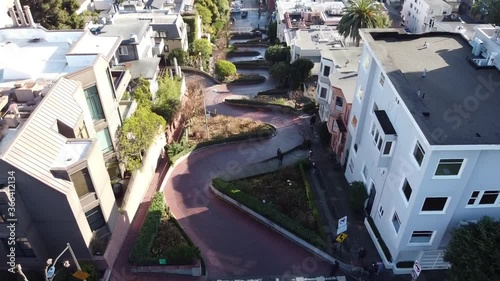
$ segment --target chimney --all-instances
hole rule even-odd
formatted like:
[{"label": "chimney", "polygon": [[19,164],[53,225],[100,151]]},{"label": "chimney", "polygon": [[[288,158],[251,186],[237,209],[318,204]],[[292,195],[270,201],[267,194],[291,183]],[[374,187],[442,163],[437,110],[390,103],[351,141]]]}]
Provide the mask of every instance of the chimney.
[{"label": "chimney", "polygon": [[17,17],[17,15],[13,8],[12,7],[8,9],[10,17],[11,17],[13,25],[13,27],[19,27],[20,25],[19,21]]},{"label": "chimney", "polygon": [[22,7],[24,8],[24,12],[27,22],[27,26],[35,27],[35,23],[29,6],[27,5]]},{"label": "chimney", "polygon": [[24,27],[28,25],[26,21],[25,15],[24,15],[22,7],[20,3],[20,0],[16,0],[14,1],[15,5],[17,14],[21,24],[22,25],[19,25]]}]

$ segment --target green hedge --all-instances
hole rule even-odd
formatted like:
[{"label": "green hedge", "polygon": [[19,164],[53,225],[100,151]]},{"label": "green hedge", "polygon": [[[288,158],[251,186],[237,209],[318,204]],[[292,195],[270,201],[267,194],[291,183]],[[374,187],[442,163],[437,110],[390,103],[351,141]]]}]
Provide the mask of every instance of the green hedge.
[{"label": "green hedge", "polygon": [[246,76],[241,76],[238,78],[228,83],[234,84],[245,83],[261,83],[265,82],[267,78],[263,76],[257,75],[244,75]]},{"label": "green hedge", "polygon": [[228,104],[237,105],[251,106],[256,107],[277,107],[285,110],[298,111],[293,107],[285,105],[271,103],[253,100],[245,99],[226,99],[225,98],[224,103]]},{"label": "green hedge", "polygon": [[234,65],[238,67],[256,66],[263,67],[271,67],[272,65],[272,63],[265,60],[254,60],[256,61],[250,60],[252,61],[238,61],[234,62]]},{"label": "green hedge", "polygon": [[176,151],[175,155],[169,153],[170,162],[175,163],[178,159],[187,154],[197,149],[208,146],[217,144],[247,140],[259,138],[268,138],[272,136],[276,132],[276,128],[269,124],[265,124],[263,128],[259,130],[251,132],[239,134],[225,138],[218,138],[207,141],[202,142],[195,145],[185,145],[184,149]]},{"label": "green hedge", "polygon": [[152,199],[147,215],[138,237],[133,246],[132,251],[130,255],[130,259],[133,264],[141,263],[149,259],[150,255],[150,250],[154,240],[158,232],[158,229],[162,218],[166,216],[166,205],[164,199],[163,193],[156,193]]},{"label": "green hedge", "polygon": [[183,16],[183,21],[189,26],[189,30],[191,30],[187,33],[188,41],[191,45],[196,39],[197,34],[196,23],[196,16]]},{"label": "green hedge", "polygon": [[236,47],[268,47],[271,46],[267,43],[262,43],[244,42],[236,42],[232,44],[232,45]]},{"label": "green hedge", "polygon": [[307,178],[302,161],[298,164],[303,179],[307,198],[308,198],[309,207],[310,207],[315,218],[317,224],[317,228],[320,233],[320,235],[323,239],[325,241],[327,240],[327,236],[322,226],[320,214],[317,208],[317,201],[314,194],[311,189],[311,187]]},{"label": "green hedge", "polygon": [[288,90],[286,89],[271,89],[273,90],[268,90],[260,92],[256,95],[261,96],[287,96],[288,94]]},{"label": "green hedge", "polygon": [[231,183],[225,181],[219,178],[215,178],[213,181],[213,185],[217,190],[242,204],[268,219],[279,225],[304,240],[318,248],[325,251],[328,247],[326,242],[316,233],[304,227],[291,218],[280,212],[270,205],[265,204],[251,195],[245,193],[238,189]]},{"label": "green hedge", "polygon": [[227,53],[227,57],[242,56],[256,56],[260,55],[260,52],[257,51],[245,50],[240,51],[236,50],[232,50]]},{"label": "green hedge", "polygon": [[386,245],[379,232],[373,220],[369,215],[367,218],[367,219],[379,243],[386,258],[389,262],[392,262],[392,257],[389,250]]}]

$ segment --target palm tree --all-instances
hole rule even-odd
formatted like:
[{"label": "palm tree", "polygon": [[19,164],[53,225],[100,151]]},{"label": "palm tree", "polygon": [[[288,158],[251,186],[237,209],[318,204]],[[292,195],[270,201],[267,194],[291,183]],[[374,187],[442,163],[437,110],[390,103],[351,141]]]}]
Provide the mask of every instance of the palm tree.
[{"label": "palm tree", "polygon": [[338,28],[339,34],[344,36],[345,38],[350,37],[354,40],[357,46],[359,46],[360,38],[359,30],[362,28],[378,28],[389,27],[391,23],[384,11],[383,12],[382,6],[379,2],[371,0],[349,0],[348,5],[343,10],[343,15],[339,23]]}]

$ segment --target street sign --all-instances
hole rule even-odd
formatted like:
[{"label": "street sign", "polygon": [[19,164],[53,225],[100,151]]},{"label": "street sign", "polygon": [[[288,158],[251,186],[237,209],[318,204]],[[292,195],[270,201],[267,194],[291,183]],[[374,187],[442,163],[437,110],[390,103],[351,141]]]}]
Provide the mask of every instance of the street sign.
[{"label": "street sign", "polygon": [[347,231],[347,216],[345,216],[338,220],[338,222],[337,235],[338,235],[346,231]]},{"label": "street sign", "polygon": [[347,234],[343,233],[342,233],[338,235],[336,239],[337,242],[341,243],[347,238]]},{"label": "street sign", "polygon": [[55,267],[54,266],[50,267],[47,271],[47,276],[48,278],[52,278],[54,275],[55,271]]},{"label": "street sign", "polygon": [[78,270],[80,271],[76,271],[73,275],[76,279],[83,280],[87,279],[90,275],[89,273],[82,271]]},{"label": "street sign", "polygon": [[416,274],[417,278],[420,275],[421,271],[421,267],[418,261],[415,261],[414,265],[413,266],[413,270]]},{"label": "street sign", "polygon": [[162,265],[166,265],[166,259],[159,259],[159,264]]}]

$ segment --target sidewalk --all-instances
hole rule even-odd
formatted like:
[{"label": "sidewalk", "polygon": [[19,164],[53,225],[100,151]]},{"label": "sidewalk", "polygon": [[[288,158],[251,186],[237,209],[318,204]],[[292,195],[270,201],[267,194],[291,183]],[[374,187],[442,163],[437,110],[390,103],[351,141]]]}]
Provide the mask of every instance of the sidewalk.
[{"label": "sidewalk", "polygon": [[[335,170],[333,158],[331,153],[328,149],[323,147],[317,134],[312,137],[313,161],[316,163],[317,173],[310,172],[309,177],[318,205],[318,210],[321,214],[324,230],[328,237],[332,256],[348,264],[351,264],[354,271],[361,265],[357,257],[357,252],[360,247],[365,247],[367,254],[363,263],[366,266],[381,259],[371,238],[368,233],[364,224],[364,215],[355,215],[350,208],[348,192],[350,185],[345,179],[343,169]],[[349,237],[342,243],[342,246],[335,242],[338,220],[344,216],[348,216],[348,230],[345,232]],[[391,270],[385,270],[382,274],[374,277],[373,281],[407,281],[411,280],[411,275],[394,275]],[[419,276],[418,281],[446,281],[446,271],[425,271]],[[347,272],[344,267],[340,267],[348,278],[348,280],[357,280],[352,278],[356,276],[356,272]]]}]

